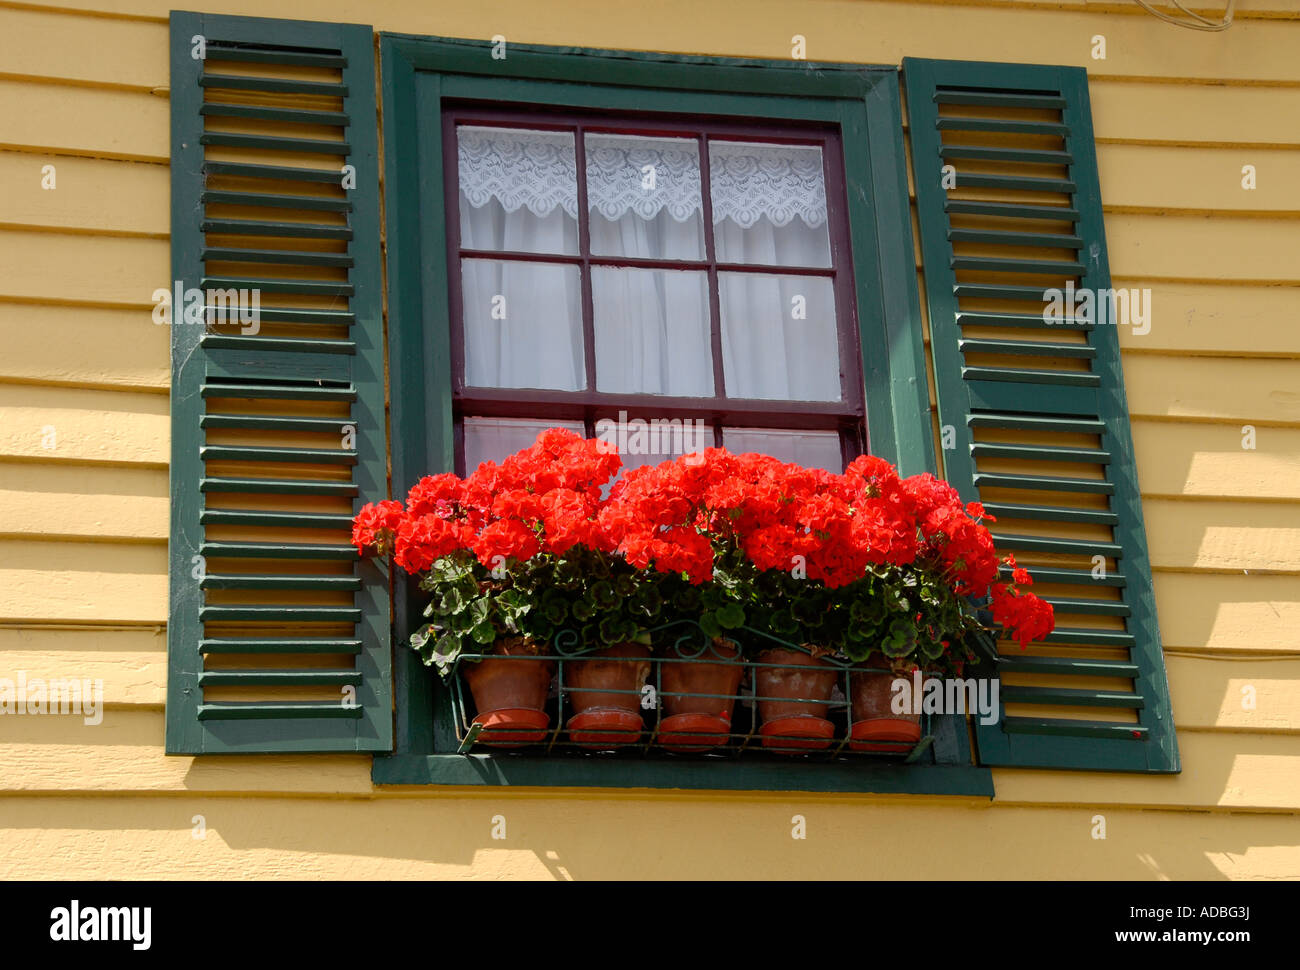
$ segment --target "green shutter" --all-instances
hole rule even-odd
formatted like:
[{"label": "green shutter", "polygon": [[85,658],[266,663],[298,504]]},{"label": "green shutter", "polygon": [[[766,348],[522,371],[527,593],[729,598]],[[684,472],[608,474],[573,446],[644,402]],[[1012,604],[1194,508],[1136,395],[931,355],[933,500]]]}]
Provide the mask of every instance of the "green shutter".
[{"label": "green shutter", "polygon": [[[387,488],[374,51],[370,27],[172,13],[171,25],[172,205],[172,279],[216,305],[212,290],[257,290],[261,296],[260,328],[185,322],[181,306],[173,307],[171,512],[167,751],[173,753],[383,751],[392,745],[388,578],[372,562],[359,562],[349,543],[349,518],[360,502],[383,497]],[[344,165],[355,169],[355,187],[345,187]]]},{"label": "green shutter", "polygon": [[[1092,326],[1045,324],[1046,290],[1067,285],[1098,291],[1111,289],[1086,72],[1077,68],[906,59],[904,71],[940,425],[956,443],[943,451],[946,475],[966,500],[980,500],[1000,520],[992,528],[999,547],[1028,565],[1041,594],[1053,601],[1058,626],[1047,642],[1023,652],[1016,643],[999,643],[1003,717],[975,731],[982,764],[1147,772],[1177,772],[1178,756],[1156,614],[1115,324],[1094,319]],[[947,165],[955,167],[956,187],[942,178]],[[1094,569],[1094,556],[1104,556],[1105,574]]]}]

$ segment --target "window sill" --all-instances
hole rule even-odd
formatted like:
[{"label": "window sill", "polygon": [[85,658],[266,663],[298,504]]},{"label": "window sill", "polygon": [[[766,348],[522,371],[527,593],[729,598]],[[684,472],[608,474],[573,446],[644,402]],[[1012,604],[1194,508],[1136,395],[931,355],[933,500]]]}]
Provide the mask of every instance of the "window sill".
[{"label": "window sill", "polygon": [[415,785],[567,788],[704,790],[708,791],[827,792],[968,796],[994,798],[991,768],[966,765],[906,764],[743,763],[736,761],[646,761],[583,759],[556,759],[447,754],[424,755],[400,754],[374,757],[371,780],[377,785]]}]

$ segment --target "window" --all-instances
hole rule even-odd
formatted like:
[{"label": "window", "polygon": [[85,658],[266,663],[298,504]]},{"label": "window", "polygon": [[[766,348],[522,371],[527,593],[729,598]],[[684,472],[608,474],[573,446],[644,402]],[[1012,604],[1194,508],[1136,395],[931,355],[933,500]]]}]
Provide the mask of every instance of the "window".
[{"label": "window", "polygon": [[[864,447],[863,400],[840,143],[834,128],[693,121],[653,116],[570,115],[460,106],[444,113],[444,172],[456,209],[448,218],[452,373],[462,471],[530,444],[540,429],[557,425],[614,440],[620,426],[625,468],[719,444],[738,452],[756,450],[838,471]],[[644,422],[657,433],[630,437],[628,423]]]},{"label": "window", "polygon": [[[1107,293],[1110,288],[1086,72],[1072,67],[905,60],[916,203],[909,202],[899,68],[514,46],[502,61],[486,42],[385,35],[380,44],[385,235],[380,235],[380,131],[370,27],[177,13],[172,16],[172,275],[187,304],[172,337],[167,744],[169,753],[373,752],[377,784],[488,784],[993,794],[989,765],[1175,773],[1178,763],[1114,326],[1049,327],[1041,311],[1053,280]],[[569,423],[589,434],[622,415],[700,421],[707,441],[833,467],[866,446],[907,474],[942,472],[964,496],[999,509],[998,548],[1017,551],[1067,621],[1036,652],[1002,657],[1003,699],[1020,711],[975,729],[980,763],[971,763],[971,726],[960,714],[935,716],[932,744],[915,764],[462,757],[447,689],[404,643],[420,621],[421,594],[348,545],[349,509],[435,473],[515,450],[540,424]],[[205,327],[192,294],[214,303],[251,290],[263,293],[260,329]],[[494,181],[494,166],[527,157],[550,175]],[[922,280],[933,361],[933,414],[923,351]],[[462,183],[461,151],[484,160]],[[955,160],[956,192],[936,175]],[[207,38],[207,58],[191,57],[193,36]],[[1100,555],[1110,569],[1100,578],[1086,565]]]}]

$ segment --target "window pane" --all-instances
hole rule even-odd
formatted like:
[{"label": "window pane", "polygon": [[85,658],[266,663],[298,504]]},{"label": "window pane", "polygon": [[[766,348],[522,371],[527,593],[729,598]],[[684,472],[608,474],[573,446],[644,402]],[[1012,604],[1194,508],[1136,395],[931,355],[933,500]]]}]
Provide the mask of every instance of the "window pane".
[{"label": "window pane", "polygon": [[695,260],[704,259],[704,242],[698,141],[691,139],[653,139],[635,136],[590,133],[584,136],[592,254],[605,256]]},{"label": "window pane", "polygon": [[463,126],[457,128],[461,246],[468,249],[574,254],[578,251],[575,137],[572,133],[518,129]]},{"label": "window pane", "polygon": [[723,428],[724,446],[734,454],[753,453],[765,454],[783,461],[796,463],[804,467],[820,468],[837,473],[844,471],[840,435],[835,432]]},{"label": "window pane", "polygon": [[727,397],[776,400],[837,401],[841,399],[840,365],[833,284],[826,277],[782,276],[747,273],[720,273],[719,284],[725,385]]},{"label": "window pane", "polygon": [[831,266],[826,197],[821,147],[732,142],[709,140],[710,188],[717,259],[721,262],[822,267]]},{"label": "window pane", "polygon": [[698,272],[592,267],[592,276],[595,334],[597,389],[604,392],[659,394],[682,396],[711,396],[713,385],[707,274]]},{"label": "window pane", "polygon": [[586,386],[581,319],[581,292],[578,266],[469,259],[462,261],[466,385],[476,386],[576,390]]},{"label": "window pane", "polygon": [[511,454],[534,444],[539,433],[550,428],[565,428],[583,436],[585,432],[583,423],[532,419],[468,417],[463,419],[465,471],[470,474],[484,461],[500,462]]}]

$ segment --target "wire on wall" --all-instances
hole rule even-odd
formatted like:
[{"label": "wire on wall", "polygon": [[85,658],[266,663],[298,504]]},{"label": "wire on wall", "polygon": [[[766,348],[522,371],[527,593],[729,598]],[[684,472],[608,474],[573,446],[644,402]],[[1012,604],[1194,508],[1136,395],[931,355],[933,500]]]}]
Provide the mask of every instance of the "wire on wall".
[{"label": "wire on wall", "polygon": [[1133,0],[1143,9],[1164,22],[1190,29],[1213,32],[1225,30],[1232,25],[1235,0],[1228,0],[1224,13],[1220,20],[1211,20],[1184,7],[1180,0],[1169,0],[1177,10],[1186,15],[1187,19],[1180,18],[1154,8],[1144,0]]}]

